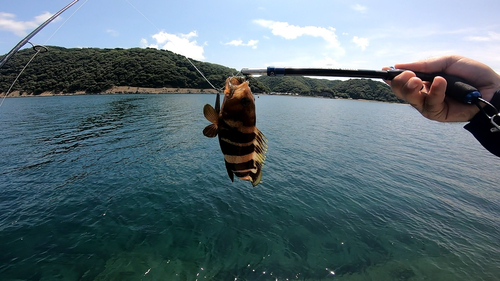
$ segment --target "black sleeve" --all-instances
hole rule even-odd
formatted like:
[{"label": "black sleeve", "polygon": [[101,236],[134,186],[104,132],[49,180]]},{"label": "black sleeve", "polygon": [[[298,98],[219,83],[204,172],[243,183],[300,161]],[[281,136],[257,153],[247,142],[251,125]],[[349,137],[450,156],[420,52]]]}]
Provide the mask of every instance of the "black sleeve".
[{"label": "black sleeve", "polygon": [[[497,127],[492,124],[490,119],[484,113],[480,111],[471,119],[469,123],[464,126],[464,128],[474,135],[474,136],[488,151],[497,156],[500,157],[500,131]],[[494,105],[497,109],[500,108],[500,90],[495,93],[490,103]],[[494,119],[496,124],[500,125],[500,116],[497,115]]]}]

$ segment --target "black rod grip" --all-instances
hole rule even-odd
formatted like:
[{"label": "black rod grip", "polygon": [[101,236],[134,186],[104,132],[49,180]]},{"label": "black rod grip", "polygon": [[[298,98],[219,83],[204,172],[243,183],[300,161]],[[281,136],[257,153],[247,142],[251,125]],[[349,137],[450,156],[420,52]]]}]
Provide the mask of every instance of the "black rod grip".
[{"label": "black rod grip", "polygon": [[[472,104],[478,100],[481,96],[480,92],[474,87],[464,80],[456,76],[451,75],[442,73],[430,73],[414,72],[417,77],[424,81],[433,82],[434,78],[438,76],[442,77],[447,81],[446,96],[450,97],[458,101],[468,104]],[[387,70],[387,76],[383,79],[387,80],[391,80],[401,73],[406,70],[397,69],[392,70]]]},{"label": "black rod grip", "polygon": [[421,78],[423,81],[427,81],[432,82],[436,76],[440,76],[444,78],[447,82],[446,92],[446,96],[450,97],[458,101],[468,104],[472,104],[478,100],[481,96],[480,92],[476,88],[469,84],[464,80],[455,76],[441,73],[437,74],[431,74],[432,80],[430,80],[429,74],[416,73],[417,77]]},{"label": "black rod grip", "polygon": [[[400,69],[392,69],[383,71],[373,70],[354,69],[302,68],[290,68],[268,67],[267,72],[267,76],[319,76],[342,77],[369,78],[380,78],[386,80],[391,80],[406,70]],[[477,89],[462,79],[452,75],[441,73],[430,73],[414,72],[416,76],[425,81],[432,82],[436,76],[442,76],[447,82],[446,95],[460,102],[467,104],[473,104],[482,96]],[[247,73],[253,73],[264,74],[266,73],[263,69],[257,70],[243,69],[242,72]]]}]

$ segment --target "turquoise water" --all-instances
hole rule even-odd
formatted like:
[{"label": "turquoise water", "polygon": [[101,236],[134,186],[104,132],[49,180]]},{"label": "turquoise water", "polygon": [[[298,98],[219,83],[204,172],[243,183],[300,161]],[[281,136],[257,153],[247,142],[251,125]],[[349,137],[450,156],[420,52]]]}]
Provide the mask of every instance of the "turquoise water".
[{"label": "turquoise water", "polygon": [[103,95],[6,99],[0,111],[0,280],[496,280],[500,274],[500,195],[498,167],[499,159],[489,154],[458,124],[441,124],[424,119],[407,105],[283,96],[261,96],[256,99],[259,129],[267,136],[269,146],[262,183],[253,189],[250,183],[236,179],[232,184],[227,176],[217,139],[205,138],[200,131],[210,123],[201,115],[204,103],[214,103],[215,95]]}]

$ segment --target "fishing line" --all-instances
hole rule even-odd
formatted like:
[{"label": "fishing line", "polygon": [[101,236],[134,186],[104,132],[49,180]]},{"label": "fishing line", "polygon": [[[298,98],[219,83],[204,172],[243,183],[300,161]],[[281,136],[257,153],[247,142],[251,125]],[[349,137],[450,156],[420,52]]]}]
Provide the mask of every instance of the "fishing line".
[{"label": "fishing line", "polygon": [[194,64],[188,57],[184,56],[188,61],[197,71],[210,85],[214,90],[218,91],[222,91],[222,88],[218,89],[208,80],[205,76]]},{"label": "fishing line", "polygon": [[140,14],[150,23],[159,31],[161,31],[161,29],[160,29],[147,17],[138,9],[130,2],[128,0],[124,0],[129,4]]},{"label": "fishing line", "polygon": [[[6,98],[11,91],[13,87],[20,77],[25,70],[34,59],[40,52],[45,52],[49,50],[43,45],[35,45],[27,40],[31,39],[34,36],[46,25],[51,22],[54,18],[59,16],[63,12],[77,2],[79,0],[76,0],[71,3],[55,14],[40,26],[31,33],[24,39],[8,54],[5,57],[2,61],[2,65],[6,63],[7,59],[11,57],[17,50],[21,48],[24,44],[28,43],[32,45],[32,47],[36,52],[26,64],[17,76],[6,93],[5,94],[0,102],[0,107],[2,106]],[[88,2],[87,0],[67,18],[53,33],[46,41],[45,44],[53,37],[76,12]]]},{"label": "fishing line", "polygon": [[64,26],[74,14],[80,10],[88,1],[89,0],[87,0],[81,5],[67,18],[54,32],[46,41],[44,44],[47,44],[48,41]]},{"label": "fishing line", "polygon": [[[182,55],[195,69],[204,79],[212,88],[218,92],[220,92],[224,89],[222,88],[217,89],[195,65],[187,56],[183,55]],[[160,29],[145,15],[130,2],[128,0],[124,0],[129,4],[139,13],[150,23],[160,32],[161,32],[161,29]]]},{"label": "fishing line", "polygon": [[28,66],[34,59],[43,49],[45,53],[47,50],[47,48],[43,46],[38,45],[34,45],[30,42],[27,42],[33,46],[33,49],[37,50],[37,51],[31,58],[23,68],[17,76],[13,82],[8,90],[3,97],[0,103],[0,107],[3,105],[4,101],[10,92],[17,81],[24,71]]}]

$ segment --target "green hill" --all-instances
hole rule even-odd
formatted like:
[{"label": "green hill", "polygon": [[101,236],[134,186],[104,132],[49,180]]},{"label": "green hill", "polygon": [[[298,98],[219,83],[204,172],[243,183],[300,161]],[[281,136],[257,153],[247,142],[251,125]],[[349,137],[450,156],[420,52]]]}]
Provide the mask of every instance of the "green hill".
[{"label": "green hill", "polygon": [[[126,49],[73,48],[69,49],[55,46],[48,46],[49,51],[38,55],[21,76],[13,89],[29,95],[38,95],[44,92],[52,92],[57,94],[81,92],[92,93],[101,93],[115,86],[123,86],[153,88],[182,88],[211,89],[210,85],[205,81],[184,56],[178,55],[169,51],[146,48],[138,48]],[[399,102],[388,86],[381,82],[365,79],[356,79],[344,81],[298,77],[257,77],[249,80],[253,93],[291,93],[309,96],[319,96]],[[34,53],[33,49],[23,49],[13,56],[0,71],[0,92],[6,92],[15,78]],[[235,69],[211,63],[192,60],[197,68],[204,73],[215,87],[222,87],[226,78],[239,72]]]},{"label": "green hill", "polygon": [[344,98],[361,99],[394,102],[403,102],[396,97],[392,92],[389,86],[384,83],[368,79],[351,79],[346,81],[308,78],[306,77],[266,77],[258,77],[257,80],[268,86],[271,92],[284,93],[296,93],[300,95],[311,96],[321,96],[333,98]]}]

